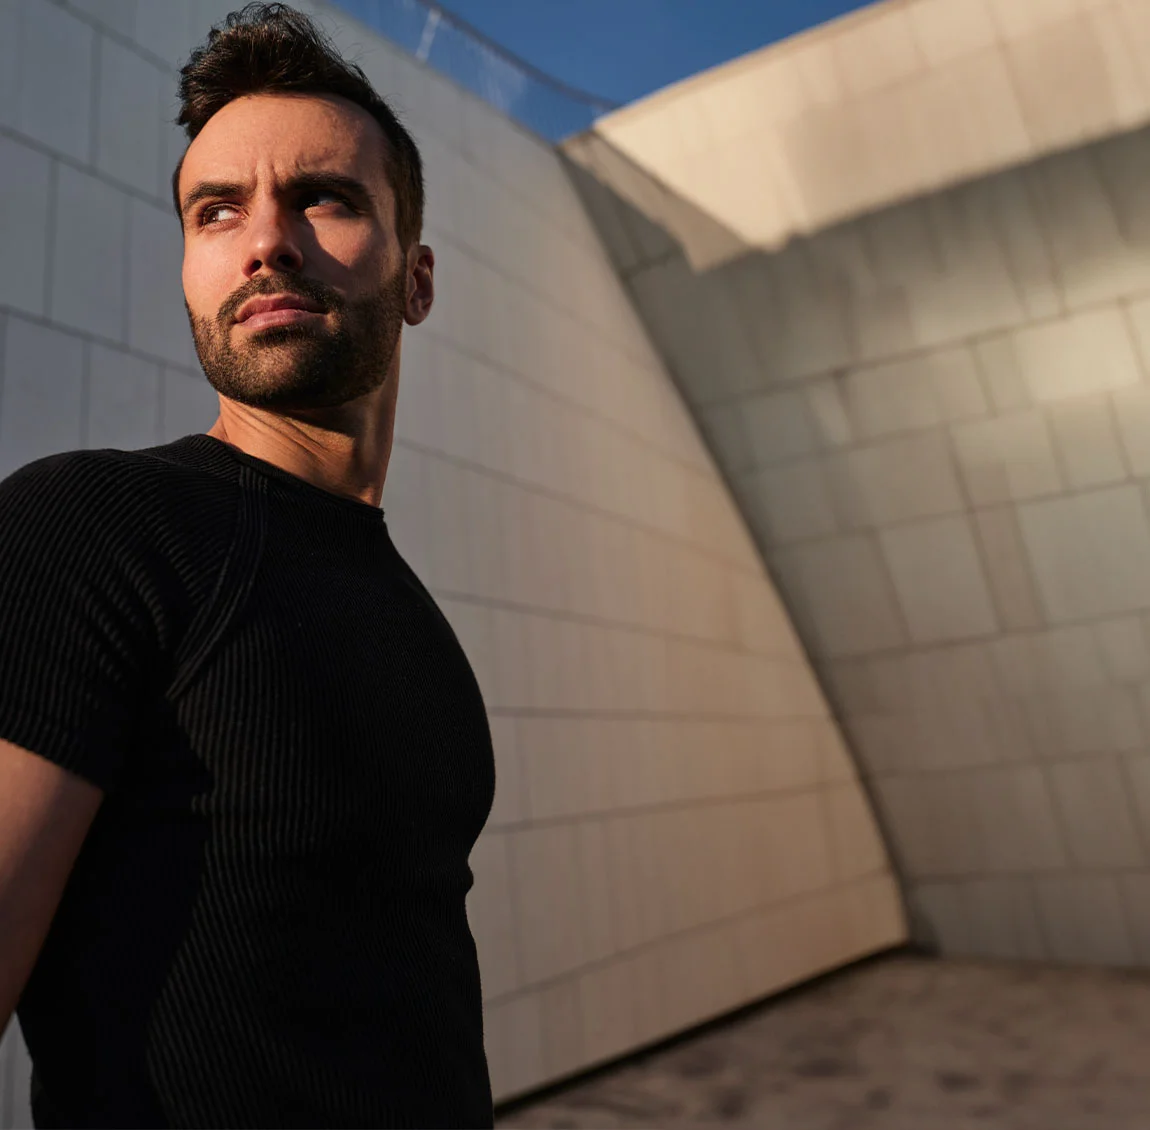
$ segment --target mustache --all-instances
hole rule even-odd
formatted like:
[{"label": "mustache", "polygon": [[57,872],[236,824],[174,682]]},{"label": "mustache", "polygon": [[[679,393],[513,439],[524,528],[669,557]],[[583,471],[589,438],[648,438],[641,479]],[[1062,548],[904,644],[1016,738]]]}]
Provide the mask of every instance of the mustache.
[{"label": "mustache", "polygon": [[243,304],[254,297],[284,294],[290,294],[317,304],[324,311],[341,311],[344,304],[339,294],[325,284],[299,276],[281,275],[277,276],[262,276],[245,284],[232,293],[220,306],[217,315],[218,324],[225,327],[234,320],[235,315]]}]

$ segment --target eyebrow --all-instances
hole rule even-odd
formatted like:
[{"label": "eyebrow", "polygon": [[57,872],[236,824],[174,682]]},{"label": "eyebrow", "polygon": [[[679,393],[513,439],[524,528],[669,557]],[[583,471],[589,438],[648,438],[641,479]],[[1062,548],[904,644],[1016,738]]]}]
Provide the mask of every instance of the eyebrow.
[{"label": "eyebrow", "polygon": [[[326,189],[337,189],[361,202],[374,203],[372,193],[361,181],[348,175],[332,172],[298,173],[283,184],[281,193]],[[231,197],[244,197],[250,193],[249,185],[240,182],[218,181],[200,181],[193,185],[184,196],[181,208],[181,220],[186,219],[196,204],[204,200]]]}]

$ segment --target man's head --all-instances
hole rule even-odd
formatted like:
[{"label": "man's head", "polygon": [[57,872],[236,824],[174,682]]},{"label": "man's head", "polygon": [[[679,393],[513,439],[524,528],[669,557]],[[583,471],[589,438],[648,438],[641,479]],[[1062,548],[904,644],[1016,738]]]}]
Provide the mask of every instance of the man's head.
[{"label": "man's head", "polygon": [[402,324],[421,322],[431,307],[433,256],[420,242],[423,204],[422,164],[414,141],[357,66],[345,62],[310,20],[282,4],[250,4],[212,32],[181,72],[179,121],[191,141],[173,176],[173,197],[184,231],[183,289],[197,351],[210,382],[225,397],[254,406],[287,411],[340,405],[380,387],[395,363]]}]

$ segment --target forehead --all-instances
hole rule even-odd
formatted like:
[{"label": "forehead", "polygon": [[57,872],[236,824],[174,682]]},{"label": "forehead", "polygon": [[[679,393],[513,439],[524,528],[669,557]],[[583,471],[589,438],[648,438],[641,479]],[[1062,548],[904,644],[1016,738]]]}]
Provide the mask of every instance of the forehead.
[{"label": "forehead", "polygon": [[180,191],[199,180],[258,181],[263,176],[286,176],[298,172],[335,171],[354,176],[370,188],[387,190],[387,146],[380,126],[365,109],[335,95],[262,94],[235,99],[213,115],[187,149],[180,175]]}]

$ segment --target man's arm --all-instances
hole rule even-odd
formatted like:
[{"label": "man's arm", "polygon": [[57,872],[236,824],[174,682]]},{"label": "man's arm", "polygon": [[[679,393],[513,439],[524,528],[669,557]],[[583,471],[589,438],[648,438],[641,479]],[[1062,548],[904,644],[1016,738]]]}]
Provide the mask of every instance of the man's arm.
[{"label": "man's arm", "polygon": [[0,739],[0,1033],[5,1029],[39,953],[77,855],[104,795],[97,786],[18,746]]}]

